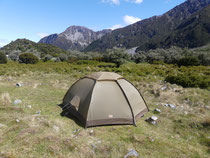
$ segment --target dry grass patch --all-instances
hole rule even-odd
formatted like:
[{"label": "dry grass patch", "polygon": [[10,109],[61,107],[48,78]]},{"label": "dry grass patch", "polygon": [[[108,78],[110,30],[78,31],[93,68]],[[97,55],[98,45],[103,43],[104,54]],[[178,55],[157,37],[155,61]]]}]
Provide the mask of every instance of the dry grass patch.
[{"label": "dry grass patch", "polygon": [[11,104],[11,100],[10,96],[8,92],[4,93],[2,93],[0,99],[1,104],[4,105],[10,105]]},{"label": "dry grass patch", "polygon": [[210,117],[208,117],[210,116],[206,117],[204,121],[202,123],[204,127],[206,127],[210,128]]}]

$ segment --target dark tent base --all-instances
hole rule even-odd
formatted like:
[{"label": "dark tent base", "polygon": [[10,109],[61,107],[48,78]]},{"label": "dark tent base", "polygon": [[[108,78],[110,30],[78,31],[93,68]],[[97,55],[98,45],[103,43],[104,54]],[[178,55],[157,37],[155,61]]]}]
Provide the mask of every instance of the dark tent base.
[{"label": "dark tent base", "polygon": [[[91,121],[85,121],[85,120],[74,108],[74,107],[69,105],[63,108],[63,105],[61,104],[59,105],[63,110],[60,115],[63,116],[67,117],[74,120],[78,125],[83,127],[85,128],[101,126],[119,125],[132,125],[136,126],[135,122],[133,120],[133,119],[116,118],[112,119],[97,120]],[[142,111],[135,117],[135,120],[136,121],[142,117],[143,117],[146,112],[148,112],[148,109],[146,109]]]}]

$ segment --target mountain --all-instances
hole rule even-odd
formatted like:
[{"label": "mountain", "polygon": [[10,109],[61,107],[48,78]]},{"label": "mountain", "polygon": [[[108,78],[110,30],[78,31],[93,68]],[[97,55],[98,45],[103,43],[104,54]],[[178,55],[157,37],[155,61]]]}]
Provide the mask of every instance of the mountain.
[{"label": "mountain", "polygon": [[36,43],[32,41],[25,39],[18,39],[16,40],[1,48],[0,47],[0,51],[5,53],[6,55],[13,56],[15,58],[21,53],[26,53],[24,52],[32,53],[39,57],[43,57],[48,54],[53,55],[51,56],[56,56],[61,53],[66,54],[66,51],[58,47],[52,45],[39,43]]},{"label": "mountain", "polygon": [[66,29],[63,33],[57,34],[53,34],[43,38],[38,42],[41,43],[45,43],[54,45],[66,50],[81,50],[88,46],[90,43],[98,39],[99,39],[106,34],[112,32],[109,29],[96,32],[93,31],[85,27],[79,26],[70,26],[70,27]]},{"label": "mountain", "polygon": [[166,37],[156,41],[152,40],[137,48],[136,51],[146,50],[150,49],[161,48],[168,48],[172,46],[176,46],[184,48],[184,47],[193,48],[203,46],[209,43],[210,43],[210,5],[209,5],[198,12],[197,12],[191,16],[191,17],[184,21]]},{"label": "mountain", "polygon": [[160,46],[164,47],[168,47],[172,45],[175,46],[183,47],[187,47],[191,48],[203,46],[209,43],[210,43],[210,5],[209,5],[203,9],[185,21],[174,30],[164,41],[160,43]]},{"label": "mountain", "polygon": [[153,49],[157,46],[152,44],[158,41],[163,41],[180,25],[194,14],[198,12],[210,4],[210,0],[188,0],[183,3],[177,6],[164,14],[160,16],[154,16],[150,18],[143,20],[129,26],[115,30],[110,33],[103,36],[102,38],[91,43],[84,51],[104,51],[108,48],[119,47],[124,47],[128,49],[130,48],[137,47],[141,48],[142,50],[149,49]]}]

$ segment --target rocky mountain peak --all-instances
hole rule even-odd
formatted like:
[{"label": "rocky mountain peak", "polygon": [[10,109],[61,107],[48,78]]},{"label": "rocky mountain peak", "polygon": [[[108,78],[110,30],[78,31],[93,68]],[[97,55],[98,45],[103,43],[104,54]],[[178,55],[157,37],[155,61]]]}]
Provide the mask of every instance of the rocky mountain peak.
[{"label": "rocky mountain peak", "polygon": [[50,44],[55,45],[66,50],[82,50],[92,42],[98,39],[99,39],[106,34],[112,31],[108,29],[96,32],[86,27],[82,26],[74,26],[76,25],[68,27],[64,32],[63,32],[59,34],[53,34],[46,37],[40,40],[39,43],[46,43]]}]

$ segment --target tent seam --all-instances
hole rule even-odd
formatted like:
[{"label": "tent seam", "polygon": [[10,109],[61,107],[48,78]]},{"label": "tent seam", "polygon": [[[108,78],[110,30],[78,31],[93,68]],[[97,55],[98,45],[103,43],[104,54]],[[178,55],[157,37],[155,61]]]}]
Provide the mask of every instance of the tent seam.
[{"label": "tent seam", "polygon": [[[92,95],[96,84],[97,80],[93,79],[94,81],[94,83],[91,94],[89,106],[87,113],[87,118],[88,116],[90,107],[92,99]],[[87,128],[87,119],[86,117],[85,128]],[[92,79],[92,78],[91,77],[91,79]]]},{"label": "tent seam", "polygon": [[133,110],[129,101],[124,91],[118,81],[116,79],[115,83],[116,82],[120,89],[126,99],[127,102],[132,114],[133,120],[134,125],[136,126],[135,118],[134,115]]},{"label": "tent seam", "polygon": [[135,87],[135,88],[139,93],[145,104],[148,110],[149,111],[150,111],[148,105],[145,100],[141,93],[140,92],[134,85],[134,84],[131,83],[131,82],[124,78],[125,80]]}]

